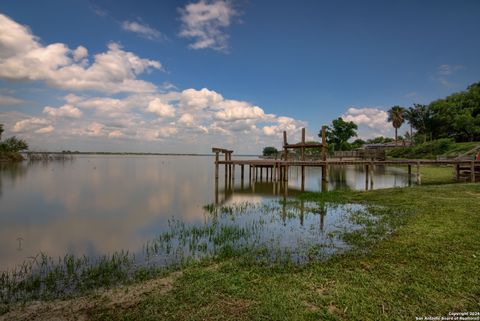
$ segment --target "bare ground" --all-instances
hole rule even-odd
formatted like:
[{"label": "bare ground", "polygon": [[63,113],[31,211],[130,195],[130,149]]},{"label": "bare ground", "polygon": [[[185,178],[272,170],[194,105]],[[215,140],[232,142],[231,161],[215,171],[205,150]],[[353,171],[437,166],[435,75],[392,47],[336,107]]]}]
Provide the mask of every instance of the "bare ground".
[{"label": "bare ground", "polygon": [[108,290],[98,291],[93,294],[86,296],[67,300],[39,301],[32,302],[24,306],[17,307],[0,317],[0,321],[15,320],[42,321],[46,320],[55,321],[82,321],[90,319],[88,312],[99,307],[112,309],[116,307],[128,308],[139,303],[144,296],[152,292],[160,295],[168,293],[173,287],[175,280],[180,277],[182,272],[175,272],[170,274],[166,277],[154,279],[134,285],[125,286],[121,286]]}]

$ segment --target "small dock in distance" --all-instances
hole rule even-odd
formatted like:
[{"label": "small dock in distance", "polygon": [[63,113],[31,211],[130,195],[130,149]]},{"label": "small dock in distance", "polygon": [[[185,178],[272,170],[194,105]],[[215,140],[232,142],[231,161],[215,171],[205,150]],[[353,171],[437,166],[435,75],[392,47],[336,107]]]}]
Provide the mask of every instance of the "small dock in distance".
[{"label": "small dock in distance", "polygon": [[[286,130],[283,133],[283,150],[280,159],[232,159],[233,150],[213,147],[212,151],[215,155],[215,176],[216,184],[218,184],[219,174],[219,169],[223,164],[224,170],[225,182],[231,183],[235,181],[235,167],[240,166],[240,179],[243,184],[245,177],[245,167],[248,167],[248,181],[251,182],[266,180],[276,182],[288,182],[289,167],[301,167],[301,190],[304,191],[305,179],[305,167],[321,167],[322,171],[322,185],[328,184],[328,177],[327,173],[329,166],[333,166],[352,165],[363,166],[365,170],[365,177],[366,189],[368,189],[369,177],[371,177],[374,166],[406,166],[409,180],[415,175],[417,185],[421,183],[420,167],[426,165],[435,165],[452,166],[454,175],[457,180],[464,179],[471,182],[480,181],[480,161],[465,159],[451,159],[433,160],[419,159],[386,160],[366,159],[355,160],[332,159],[327,158],[326,127],[322,126],[322,139],[321,143],[311,144],[305,142],[305,128],[302,128],[302,141],[293,145],[288,143]],[[319,159],[306,159],[305,151],[308,149],[319,149]],[[300,149],[300,154],[299,159],[289,159],[289,149]],[[417,170],[412,174],[412,166]],[[373,181],[369,181],[373,186]]]}]

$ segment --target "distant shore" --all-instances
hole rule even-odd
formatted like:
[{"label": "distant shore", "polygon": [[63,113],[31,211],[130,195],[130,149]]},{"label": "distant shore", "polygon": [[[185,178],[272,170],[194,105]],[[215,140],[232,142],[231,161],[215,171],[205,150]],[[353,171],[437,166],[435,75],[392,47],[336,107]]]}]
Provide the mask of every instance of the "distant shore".
[{"label": "distant shore", "polygon": [[[82,152],[78,151],[70,152],[69,151],[63,152],[33,152],[29,151],[31,152],[27,152],[21,153],[26,155],[30,153],[35,154],[50,154],[55,155],[59,154],[76,155],[137,155],[158,156],[216,156],[212,153],[157,153],[135,152]],[[259,155],[249,154],[238,154],[234,156],[243,157],[259,157]]]}]

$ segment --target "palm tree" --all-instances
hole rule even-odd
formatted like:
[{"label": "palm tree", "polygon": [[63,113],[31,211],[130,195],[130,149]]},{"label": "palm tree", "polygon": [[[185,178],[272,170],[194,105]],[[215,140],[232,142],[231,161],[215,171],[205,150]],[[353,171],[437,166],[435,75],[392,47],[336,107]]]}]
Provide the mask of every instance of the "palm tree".
[{"label": "palm tree", "polygon": [[404,122],[405,120],[404,116],[405,110],[405,108],[398,106],[392,106],[388,111],[388,121],[393,123],[392,124],[395,129],[395,144],[397,144],[397,136],[398,138],[397,132],[398,130]]}]

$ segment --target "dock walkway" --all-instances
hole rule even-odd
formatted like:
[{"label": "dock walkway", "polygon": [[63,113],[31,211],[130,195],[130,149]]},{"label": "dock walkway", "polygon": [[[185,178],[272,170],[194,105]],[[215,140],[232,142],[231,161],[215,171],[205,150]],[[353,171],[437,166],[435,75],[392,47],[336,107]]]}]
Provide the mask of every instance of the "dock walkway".
[{"label": "dock walkway", "polygon": [[[408,169],[409,179],[412,175],[412,166],[416,167],[416,181],[419,185],[421,181],[420,170],[420,166],[425,165],[434,165],[453,166],[455,178],[459,180],[463,178],[472,182],[480,181],[480,161],[464,159],[450,159],[434,160],[416,159],[394,160],[378,160],[372,159],[354,160],[332,159],[327,159],[326,129],[324,125],[322,128],[322,143],[314,144],[305,143],[305,128],[302,129],[302,142],[294,144],[287,144],[287,135],[285,131],[283,133],[284,143],[281,159],[232,159],[233,150],[221,148],[212,148],[212,152],[215,153],[215,179],[218,180],[219,174],[219,166],[224,164],[225,172],[224,170],[225,178],[230,181],[235,179],[235,166],[240,166],[241,180],[244,181],[245,171],[245,166],[248,166],[249,174],[249,181],[262,180],[265,169],[265,178],[274,181],[288,181],[288,172],[289,167],[301,167],[302,185],[305,179],[305,167],[322,167],[322,182],[328,182],[327,171],[329,166],[355,165],[364,166],[366,175],[366,182],[374,166],[407,166]],[[305,149],[320,148],[320,160],[306,160]],[[300,159],[288,159],[288,153],[289,149],[301,149]],[[224,160],[220,159],[220,154],[223,154]]]}]

